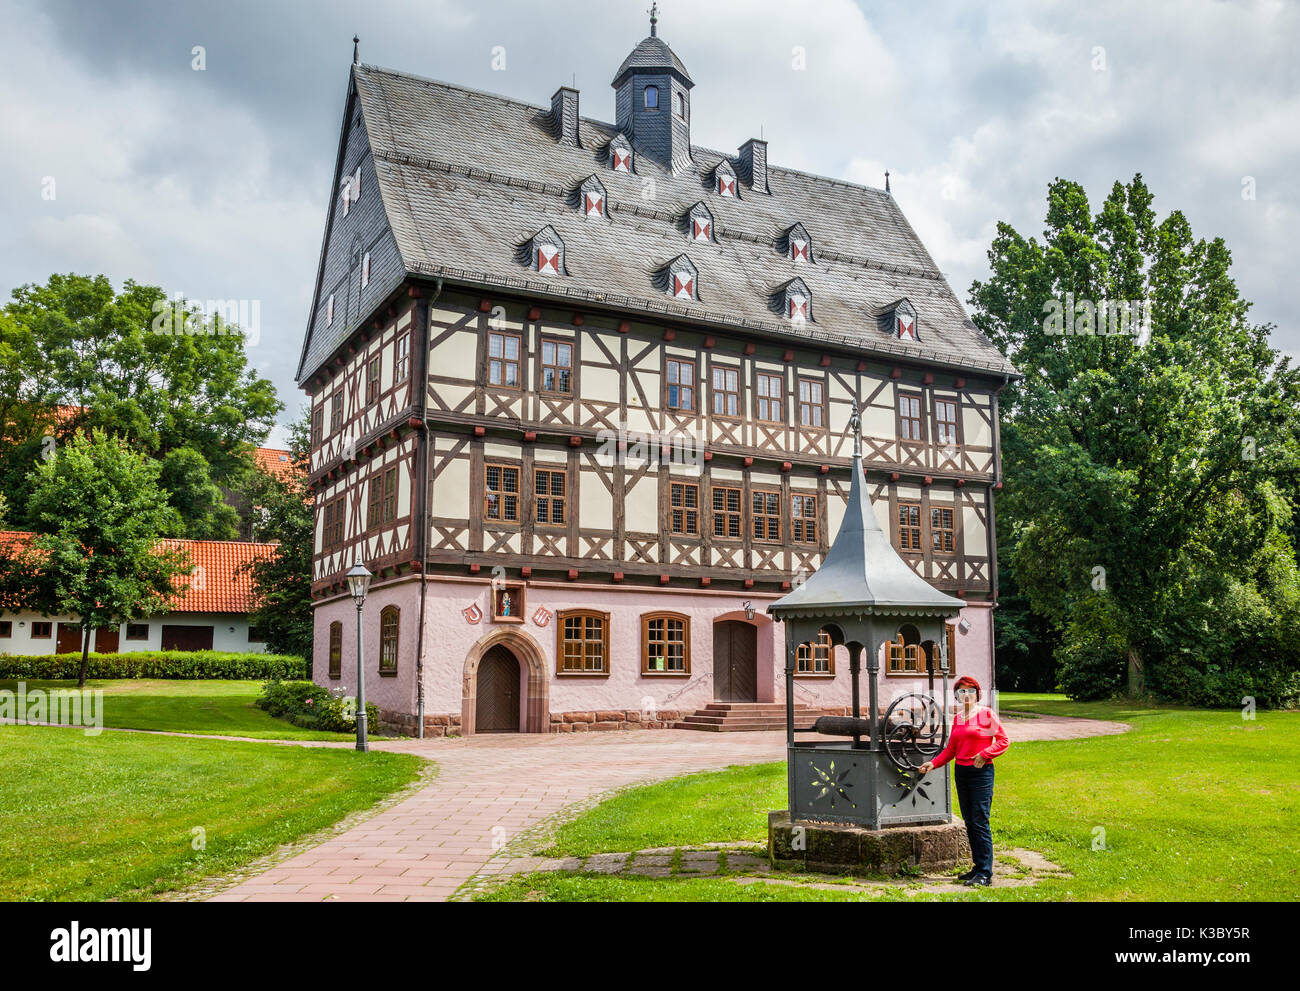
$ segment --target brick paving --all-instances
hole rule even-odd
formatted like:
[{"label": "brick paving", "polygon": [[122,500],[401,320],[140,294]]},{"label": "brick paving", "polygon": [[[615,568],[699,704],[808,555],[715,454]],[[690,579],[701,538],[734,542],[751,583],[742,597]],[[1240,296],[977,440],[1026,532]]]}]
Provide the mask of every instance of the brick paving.
[{"label": "brick paving", "polygon": [[[214,901],[323,901],[365,900],[444,901],[472,878],[521,870],[558,869],[542,858],[509,858],[506,846],[526,830],[570,806],[624,785],[726,766],[783,759],[784,734],[771,732],[715,734],[680,730],[642,730],[590,737],[565,735],[487,735],[461,739],[374,741],[375,749],[417,753],[439,763],[439,774],[412,796],[305,851],[212,895]],[[1127,731],[1126,724],[1045,716],[1035,719],[1006,718],[1005,725],[1012,741],[1079,738]],[[583,870],[617,873],[627,869],[629,854],[604,854],[586,859]],[[673,855],[672,849],[638,853],[639,858]]]}]

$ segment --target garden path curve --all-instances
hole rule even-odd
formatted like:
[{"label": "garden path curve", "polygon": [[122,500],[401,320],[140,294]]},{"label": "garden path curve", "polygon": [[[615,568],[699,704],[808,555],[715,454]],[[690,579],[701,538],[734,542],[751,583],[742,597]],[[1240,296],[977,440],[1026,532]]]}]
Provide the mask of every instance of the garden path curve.
[{"label": "garden path curve", "polygon": [[[785,734],[771,732],[711,733],[683,730],[640,730],[601,734],[485,735],[461,739],[374,741],[374,749],[416,753],[439,763],[439,774],[412,795],[311,848],[217,892],[213,901],[445,901],[518,835],[566,807],[621,786],[731,765],[783,759]],[[1131,728],[1125,723],[1052,716],[1014,718],[1002,714],[1011,741],[1058,740],[1122,733]]]}]

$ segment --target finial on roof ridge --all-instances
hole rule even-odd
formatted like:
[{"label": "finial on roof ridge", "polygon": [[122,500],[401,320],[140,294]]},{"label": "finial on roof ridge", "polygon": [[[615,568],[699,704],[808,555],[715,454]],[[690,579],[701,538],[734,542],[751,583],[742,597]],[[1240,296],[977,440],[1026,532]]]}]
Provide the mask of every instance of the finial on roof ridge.
[{"label": "finial on roof ridge", "polygon": [[657,37],[657,2],[653,2],[649,11],[650,17],[650,33],[652,37]]},{"label": "finial on roof ridge", "polygon": [[352,58],[353,64],[358,64],[359,60],[359,37],[354,34],[353,43],[354,43],[353,60]]},{"label": "finial on roof ridge", "polygon": [[849,427],[853,434],[853,457],[857,460],[861,455],[860,411],[855,401],[853,407],[853,411],[849,420]]},{"label": "finial on roof ridge", "polygon": [[885,172],[885,191],[890,194],[890,174],[887,169]]}]

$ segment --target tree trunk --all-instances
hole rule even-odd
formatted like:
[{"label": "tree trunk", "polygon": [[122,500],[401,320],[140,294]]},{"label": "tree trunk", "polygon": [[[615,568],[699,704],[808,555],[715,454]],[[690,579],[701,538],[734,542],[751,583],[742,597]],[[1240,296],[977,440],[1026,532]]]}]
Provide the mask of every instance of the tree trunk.
[{"label": "tree trunk", "polygon": [[1136,697],[1142,694],[1144,690],[1144,682],[1142,662],[1141,658],[1136,647],[1130,647],[1127,652],[1128,662],[1128,693],[1130,697]]},{"label": "tree trunk", "polygon": [[89,627],[83,625],[83,648],[79,675],[78,690],[85,688],[87,678],[88,656],[91,639],[92,631]]}]

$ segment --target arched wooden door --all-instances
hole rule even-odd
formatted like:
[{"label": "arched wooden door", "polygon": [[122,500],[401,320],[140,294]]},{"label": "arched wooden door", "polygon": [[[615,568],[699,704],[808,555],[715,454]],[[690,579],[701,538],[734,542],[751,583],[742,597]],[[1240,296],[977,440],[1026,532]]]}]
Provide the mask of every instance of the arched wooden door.
[{"label": "arched wooden door", "polygon": [[722,621],[714,624],[713,647],[714,695],[716,700],[731,702],[757,702],[757,629],[750,624],[737,621]]},{"label": "arched wooden door", "polygon": [[498,645],[491,648],[479,663],[477,681],[475,731],[480,733],[491,732],[519,732],[520,702],[520,668],[517,659],[506,647]]}]

